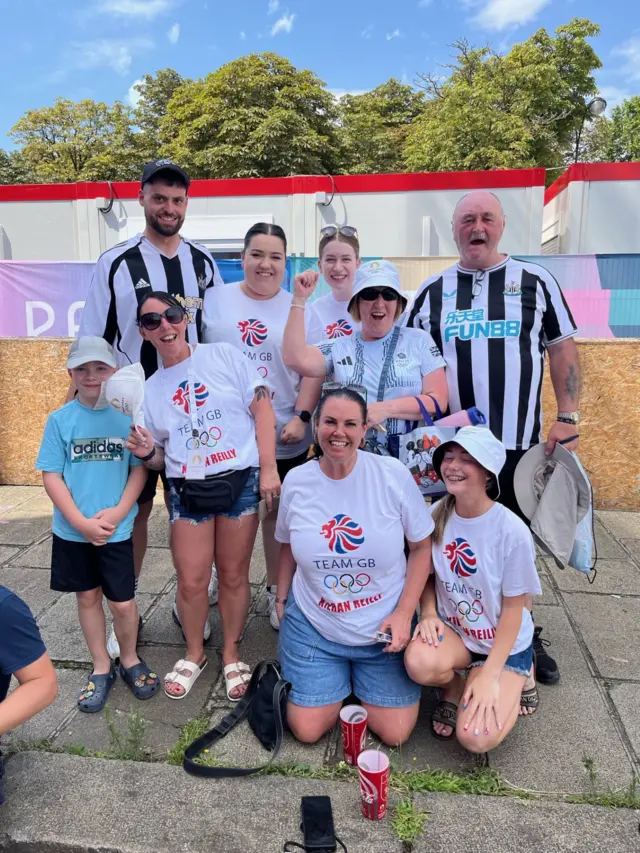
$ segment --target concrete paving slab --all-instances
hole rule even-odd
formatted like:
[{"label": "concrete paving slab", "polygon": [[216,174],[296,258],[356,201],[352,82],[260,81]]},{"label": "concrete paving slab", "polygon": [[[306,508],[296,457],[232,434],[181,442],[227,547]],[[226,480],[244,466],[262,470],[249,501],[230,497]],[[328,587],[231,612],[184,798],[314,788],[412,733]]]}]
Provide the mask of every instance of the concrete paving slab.
[{"label": "concrete paving slab", "polygon": [[[561,673],[561,681],[553,687],[539,686],[541,704],[536,714],[527,718],[520,718],[513,730],[503,743],[489,754],[489,764],[515,786],[533,791],[583,793],[587,790],[587,776],[582,760],[584,755],[594,760],[600,782],[615,789],[630,782],[632,775],[631,765],[602,696],[590,673],[564,611],[560,607],[536,607],[536,622],[544,626],[545,634],[552,642],[551,651],[556,659]],[[606,617],[600,613],[600,597],[582,596],[589,599],[593,619],[606,623]]]},{"label": "concrete paving slab", "polygon": [[7,507],[15,508],[28,499],[44,495],[45,493],[43,487],[39,486],[20,486],[0,485],[0,507],[6,508]]},{"label": "concrete paving slab", "polygon": [[464,839],[463,850],[467,853],[543,853],[584,853],[587,849],[591,853],[637,853],[640,849],[640,837],[638,833],[638,813],[629,810],[501,798],[439,794],[421,794],[414,797],[415,805],[429,814],[424,834],[413,846],[414,853],[426,853],[452,849],[452,839]]},{"label": "concrete paving slab", "polygon": [[259,527],[253,550],[249,574],[249,580],[252,585],[265,583],[266,578],[266,564],[264,554],[261,527]]},{"label": "concrete paving slab", "polygon": [[175,571],[169,549],[163,548],[151,547],[147,549],[140,576],[138,590],[142,593],[158,594],[162,592],[169,581],[175,579]]},{"label": "concrete paving slab", "polygon": [[640,759],[640,718],[637,711],[640,706],[640,683],[614,683],[609,688],[609,693],[615,705],[637,757]]},{"label": "concrete paving slab", "polygon": [[[87,672],[79,669],[57,668],[58,686],[58,695],[52,704],[30,720],[13,730],[3,737],[3,742],[17,742],[32,741],[50,738],[67,717],[74,713],[76,709],[77,697],[85,683]],[[11,682],[13,690],[18,685],[15,679]]]},{"label": "concrete paving slab", "polygon": [[43,536],[51,527],[51,515],[34,515],[27,513],[23,513],[19,510],[14,510],[3,515],[3,520],[8,521],[0,526],[0,544],[15,545],[30,545]]},{"label": "concrete paving slab", "polygon": [[640,595],[640,567],[630,560],[599,559],[597,565],[597,574],[594,583],[590,584],[587,576],[570,567],[563,570],[556,567],[553,561],[548,560],[547,565],[561,591],[599,594]]},{"label": "concrete paving slab", "polygon": [[596,516],[603,522],[606,527],[614,536],[619,538],[640,539],[640,513],[628,511],[597,511]]},{"label": "concrete paving slab", "polygon": [[49,589],[50,581],[49,573],[41,570],[21,567],[17,568],[6,566],[0,569],[0,582],[21,597],[29,606],[36,619],[44,609],[60,598],[63,593]]},{"label": "concrete paving slab", "polygon": [[602,676],[608,678],[637,679],[640,672],[640,629],[640,597],[596,596],[578,593],[565,593],[565,599]]},{"label": "concrete paving slab", "polygon": [[42,492],[31,496],[19,504],[18,508],[21,511],[35,515],[41,515],[52,514],[53,505],[49,496],[42,489]]},{"label": "concrete paving slab", "polygon": [[169,548],[169,528],[170,526],[168,512],[165,506],[161,505],[154,508],[149,519],[148,528],[148,543],[149,547],[154,547]]},{"label": "concrete paving slab", "polygon": [[3,808],[3,834],[10,849],[45,849],[56,844],[58,850],[107,850],[122,853],[211,853],[212,849],[230,853],[259,853],[281,849],[285,839],[301,842],[299,805],[302,795],[331,795],[336,832],[352,853],[401,853],[401,844],[394,835],[388,820],[374,823],[363,819],[360,812],[360,793],[356,782],[331,782],[274,777],[245,780],[239,779],[210,780],[191,777],[178,767],[136,762],[104,761],[74,756],[24,753],[8,761],[6,783],[8,802]]},{"label": "concrete paving slab", "polygon": [[9,561],[14,556],[20,552],[20,548],[16,546],[0,545],[0,565],[2,565]]},{"label": "concrete paving slab", "polygon": [[28,548],[21,550],[19,554],[11,561],[11,565],[16,566],[24,566],[36,569],[50,570],[51,565],[52,537],[50,534],[42,541]]},{"label": "concrete paving slab", "polygon": [[[145,624],[141,636],[141,644],[155,644],[177,646],[184,646],[184,640],[181,630],[173,620],[172,611],[175,595],[174,589],[170,589],[167,593],[163,595],[158,606]],[[205,645],[205,649],[222,647],[222,631],[218,607],[211,607],[209,617],[211,628],[211,635],[209,640]]]},{"label": "concrete paving slab", "polygon": [[596,538],[597,552],[600,559],[626,559],[626,554],[624,550],[616,539],[616,532],[612,531],[613,535],[606,530],[601,521],[596,518],[595,526],[594,526]]},{"label": "concrete paving slab", "polygon": [[540,576],[540,581],[542,589],[542,596],[537,597],[534,602],[534,607],[541,605],[558,606],[558,598],[550,583],[546,574],[542,573]]},{"label": "concrete paving slab", "polygon": [[640,564],[640,540],[634,539],[623,539],[619,539],[631,556],[636,563]]},{"label": "concrete paving slab", "polygon": [[[55,661],[71,661],[90,665],[90,657],[78,619],[75,595],[64,594],[43,616],[39,623],[42,636],[50,656]],[[153,598],[147,595],[138,595],[138,606],[143,615],[152,603]],[[105,601],[104,605],[108,626],[110,619],[107,606]]]}]

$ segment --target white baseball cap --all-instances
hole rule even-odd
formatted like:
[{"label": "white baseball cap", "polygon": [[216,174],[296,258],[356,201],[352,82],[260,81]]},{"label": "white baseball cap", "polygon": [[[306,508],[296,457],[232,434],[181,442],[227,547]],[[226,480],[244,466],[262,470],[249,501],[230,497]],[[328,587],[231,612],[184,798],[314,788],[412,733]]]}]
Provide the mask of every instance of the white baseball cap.
[{"label": "white baseball cap", "polygon": [[506,450],[502,442],[497,439],[488,428],[477,426],[464,426],[458,430],[454,439],[443,443],[433,452],[432,466],[441,480],[441,474],[440,469],[445,450],[452,444],[457,444],[465,450],[485,469],[497,478],[506,461]]},{"label": "white baseball cap", "polygon": [[348,306],[350,312],[359,293],[363,290],[370,287],[386,287],[396,291],[403,302],[402,311],[406,308],[407,300],[403,293],[398,271],[394,264],[385,260],[366,262],[357,269],[354,278],[354,285],[353,294]]},{"label": "white baseball cap", "polygon": [[94,336],[85,336],[76,339],[72,344],[69,350],[66,368],[71,369],[79,367],[91,361],[101,362],[111,367],[117,367],[117,361],[112,347],[107,341],[100,337]]}]

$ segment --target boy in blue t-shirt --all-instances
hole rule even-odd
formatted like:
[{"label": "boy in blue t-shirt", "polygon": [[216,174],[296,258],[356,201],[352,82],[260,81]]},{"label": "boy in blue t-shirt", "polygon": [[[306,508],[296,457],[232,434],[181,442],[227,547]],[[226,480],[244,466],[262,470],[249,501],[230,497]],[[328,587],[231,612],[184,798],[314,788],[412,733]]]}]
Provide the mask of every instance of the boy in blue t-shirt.
[{"label": "boy in blue t-shirt", "polygon": [[102,600],[104,594],[112,614],[115,632],[120,648],[120,676],[138,699],[148,699],[158,691],[159,679],[137,655],[138,614],[134,594],[134,573],[132,531],[137,509],[137,499],[146,481],[146,469],[125,447],[132,420],[105,403],[101,385],[117,371],[117,362],[111,346],[101,337],[80,337],[71,346],[67,363],[68,372],[78,391],[77,398],[51,414],[46,424],[35,468],[43,472],[43,486],[54,504],[51,585],[52,590],[76,593],[79,619],[93,661],[93,670],[78,700],[79,709],[91,714],[104,708],[117,672],[107,652],[104,614]]},{"label": "boy in blue t-shirt", "polygon": [[[57,694],[57,680],[55,671],[44,646],[36,622],[27,605],[9,589],[0,584],[0,736],[28,720],[53,702]],[[3,762],[0,754],[0,805],[5,801],[2,780],[4,773]],[[17,678],[18,686],[7,699],[12,674]]]}]

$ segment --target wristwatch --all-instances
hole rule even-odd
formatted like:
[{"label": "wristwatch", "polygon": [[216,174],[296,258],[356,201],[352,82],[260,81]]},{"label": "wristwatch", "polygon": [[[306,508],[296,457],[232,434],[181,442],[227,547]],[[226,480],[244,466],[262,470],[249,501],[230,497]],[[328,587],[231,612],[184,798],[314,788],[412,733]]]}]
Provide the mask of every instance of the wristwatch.
[{"label": "wristwatch", "polygon": [[298,416],[303,423],[309,423],[311,420],[311,413],[306,410],[298,410],[294,412],[294,416]]},{"label": "wristwatch", "polygon": [[563,423],[575,425],[580,422],[580,411],[575,411],[573,412],[558,412],[556,420]]}]

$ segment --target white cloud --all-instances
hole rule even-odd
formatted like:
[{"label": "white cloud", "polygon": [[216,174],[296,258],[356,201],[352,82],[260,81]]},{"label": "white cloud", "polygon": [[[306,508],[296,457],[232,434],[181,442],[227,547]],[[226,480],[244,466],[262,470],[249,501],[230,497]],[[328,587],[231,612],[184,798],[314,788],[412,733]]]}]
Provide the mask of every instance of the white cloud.
[{"label": "white cloud", "polygon": [[269,15],[273,14],[278,10],[279,6],[279,0],[268,0],[268,13]]},{"label": "white cloud", "polygon": [[346,95],[360,95],[364,94],[369,90],[356,89],[358,90],[334,89],[329,89],[330,93],[338,100],[339,100]]},{"label": "white cloud", "polygon": [[141,53],[150,50],[155,44],[149,39],[141,38],[127,40],[103,39],[87,42],[73,44],[73,57],[72,61],[73,67],[83,69],[92,69],[102,67],[108,67],[120,74],[125,74],[129,72],[135,54]]},{"label": "white cloud", "polygon": [[172,25],[167,34],[170,43],[175,45],[178,41],[180,36],[180,24],[176,22]]},{"label": "white cloud", "polygon": [[240,40],[246,40],[246,35],[245,31],[240,31],[240,32],[239,36]]},{"label": "white cloud", "polygon": [[640,36],[634,36],[621,44],[612,51],[613,56],[622,58],[624,62],[623,66],[620,70],[629,80],[640,81]]},{"label": "white cloud", "polygon": [[281,32],[288,33],[292,32],[293,25],[296,15],[293,13],[288,15],[285,13],[282,17],[277,20],[271,29],[271,36],[274,36]]},{"label": "white cloud", "polygon": [[141,78],[134,81],[129,88],[127,94],[125,101],[133,108],[137,107],[138,104],[141,98],[141,94],[136,88],[137,85],[142,83],[143,81]]},{"label": "white cloud", "polygon": [[541,10],[551,2],[551,0],[485,0],[484,5],[471,21],[482,29],[500,32],[509,28],[520,26],[534,20]]},{"label": "white cloud", "polygon": [[388,41],[392,40],[401,36],[401,34],[400,30],[396,28],[395,30],[391,32],[386,34],[386,40]]},{"label": "white cloud", "polygon": [[607,114],[610,114],[613,109],[625,100],[633,95],[634,93],[626,89],[622,89],[618,87],[614,86],[601,85],[599,88],[599,95],[607,101]]},{"label": "white cloud", "polygon": [[361,33],[361,36],[366,39],[372,38],[371,37],[374,29],[374,25],[369,23]]},{"label": "white cloud", "polygon": [[141,18],[149,21],[170,10],[173,5],[173,0],[101,0],[98,6],[98,10],[102,12],[129,18]]}]

